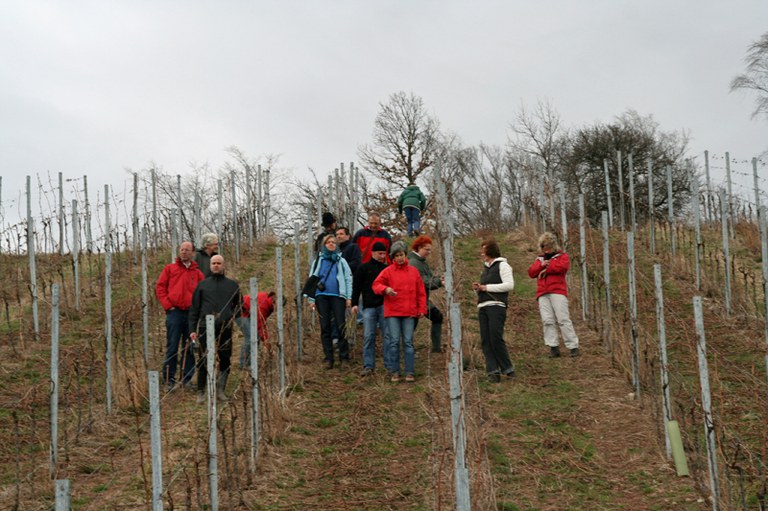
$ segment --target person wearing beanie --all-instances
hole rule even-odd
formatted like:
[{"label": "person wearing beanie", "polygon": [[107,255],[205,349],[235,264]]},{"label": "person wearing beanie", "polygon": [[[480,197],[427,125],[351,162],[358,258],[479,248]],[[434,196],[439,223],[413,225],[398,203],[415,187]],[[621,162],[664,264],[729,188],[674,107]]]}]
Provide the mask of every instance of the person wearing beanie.
[{"label": "person wearing beanie", "polygon": [[[360,376],[369,376],[375,371],[375,350],[376,330],[378,325],[381,332],[382,340],[382,350],[385,370],[393,366],[389,361],[389,353],[390,339],[386,322],[384,316],[384,297],[374,293],[372,287],[373,283],[378,276],[387,266],[386,260],[387,256],[385,243],[377,242],[372,245],[372,256],[370,261],[360,266],[354,274],[353,283],[352,304],[358,304],[362,294],[364,340],[363,347],[363,368]],[[352,310],[353,315],[358,313],[358,305],[353,305]]]},{"label": "person wearing beanie", "polygon": [[322,220],[321,224],[323,228],[323,230],[317,237],[314,244],[314,253],[318,254],[322,247],[323,239],[328,235],[334,235],[336,230],[336,219],[332,213],[328,212],[324,212],[322,215]]},{"label": "person wearing beanie", "polygon": [[401,241],[393,243],[389,253],[393,263],[380,273],[372,285],[373,292],[384,297],[384,314],[390,337],[388,369],[391,381],[395,383],[400,381],[400,346],[402,341],[405,369],[405,382],[415,382],[415,353],[413,338],[416,319],[426,314],[426,294],[423,282],[417,269],[409,265],[407,255],[407,245]]},{"label": "person wearing beanie", "polygon": [[[418,270],[423,280],[427,297],[428,311],[427,316],[431,322],[431,353],[440,353],[442,350],[441,340],[442,336],[442,326],[444,318],[442,312],[430,301],[430,291],[441,288],[444,284],[443,279],[434,275],[428,264],[426,258],[432,253],[432,240],[429,236],[421,235],[414,240],[411,247],[412,251],[408,254],[409,264]],[[416,323],[418,326],[418,319]]]}]

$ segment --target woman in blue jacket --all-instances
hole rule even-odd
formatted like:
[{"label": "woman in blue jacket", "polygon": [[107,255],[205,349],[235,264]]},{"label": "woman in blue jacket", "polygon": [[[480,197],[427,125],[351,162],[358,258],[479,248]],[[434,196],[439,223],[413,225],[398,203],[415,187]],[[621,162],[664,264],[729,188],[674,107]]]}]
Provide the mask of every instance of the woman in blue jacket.
[{"label": "woman in blue jacket", "polygon": [[337,241],[334,235],[328,235],[323,238],[322,247],[310,270],[310,275],[316,275],[320,279],[314,299],[309,299],[311,308],[317,308],[320,319],[321,337],[324,354],[325,367],[330,370],[334,365],[334,348],[332,340],[332,325],[335,324],[339,332],[338,343],[340,368],[345,369],[349,361],[349,348],[345,331],[346,310],[351,307],[352,282],[352,273],[348,264],[337,249]]}]

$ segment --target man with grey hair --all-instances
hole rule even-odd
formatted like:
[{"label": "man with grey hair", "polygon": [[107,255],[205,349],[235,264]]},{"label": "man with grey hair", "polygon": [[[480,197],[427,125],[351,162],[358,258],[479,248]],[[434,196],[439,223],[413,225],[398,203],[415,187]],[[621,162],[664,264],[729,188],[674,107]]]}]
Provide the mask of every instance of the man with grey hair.
[{"label": "man with grey hair", "polygon": [[219,241],[218,236],[214,233],[207,233],[203,235],[201,240],[202,246],[195,255],[195,261],[206,278],[211,275],[210,264],[211,256],[218,254]]}]

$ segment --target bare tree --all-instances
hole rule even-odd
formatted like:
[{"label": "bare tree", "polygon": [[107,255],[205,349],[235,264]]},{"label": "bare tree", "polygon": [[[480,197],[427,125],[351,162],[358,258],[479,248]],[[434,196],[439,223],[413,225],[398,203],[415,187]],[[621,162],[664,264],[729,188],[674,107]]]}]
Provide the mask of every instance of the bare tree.
[{"label": "bare tree", "polygon": [[746,72],[735,77],[731,82],[730,87],[731,91],[746,89],[757,92],[756,107],[752,114],[753,118],[762,115],[768,116],[768,32],[766,32],[755,42],[751,44],[747,51],[747,55],[745,59],[746,65]]},{"label": "bare tree", "polygon": [[461,232],[484,231],[501,232],[518,224],[520,220],[521,202],[519,179],[515,164],[508,153],[502,147],[482,145],[465,149],[456,153],[457,166],[463,169],[459,179],[454,181],[454,208],[464,225],[458,227]]},{"label": "bare tree", "polygon": [[[546,100],[539,100],[533,110],[527,109],[524,104],[517,113],[515,120],[510,126],[514,136],[509,138],[509,148],[513,158],[521,165],[528,164],[533,160],[542,164],[548,176],[558,172],[567,152],[568,140],[568,130],[563,126],[560,116],[550,101]],[[525,154],[529,158],[521,158]]]},{"label": "bare tree", "polygon": [[401,91],[391,95],[386,103],[380,103],[381,109],[374,122],[373,139],[372,143],[359,148],[359,155],[362,167],[374,175],[391,184],[403,187],[415,182],[422,173],[433,165],[439,130],[439,122],[427,113],[421,98]]}]

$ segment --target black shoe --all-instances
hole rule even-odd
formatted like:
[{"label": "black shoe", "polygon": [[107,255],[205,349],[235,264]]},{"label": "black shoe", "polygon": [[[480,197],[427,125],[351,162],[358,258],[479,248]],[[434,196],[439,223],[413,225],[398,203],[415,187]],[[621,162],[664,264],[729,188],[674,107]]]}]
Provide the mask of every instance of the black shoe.
[{"label": "black shoe", "polygon": [[514,371],[510,371],[512,372],[504,373],[505,378],[510,381],[514,380],[515,376],[515,372]]},{"label": "black shoe", "polygon": [[324,361],[324,368],[328,370],[332,369],[334,366],[334,361],[332,360],[328,360]]},{"label": "black shoe", "polygon": [[500,383],[501,379],[501,375],[498,373],[489,373],[487,377],[489,382],[492,383]]},{"label": "black shoe", "polygon": [[574,348],[570,350],[570,357],[576,357],[580,356],[579,348]]},{"label": "black shoe", "polygon": [[561,356],[559,346],[552,346],[554,347],[550,347],[549,359],[550,358],[558,358]]}]

